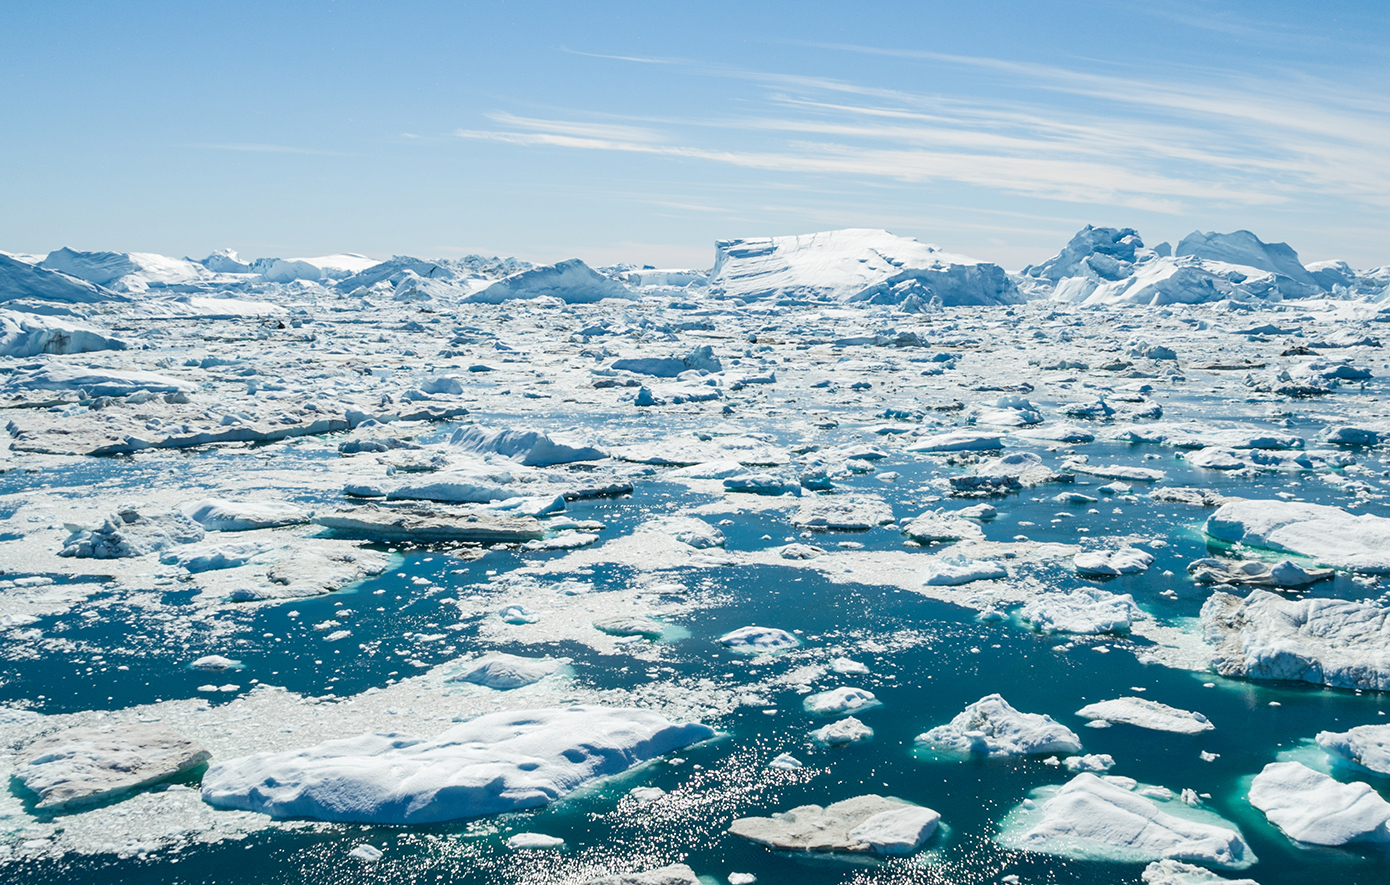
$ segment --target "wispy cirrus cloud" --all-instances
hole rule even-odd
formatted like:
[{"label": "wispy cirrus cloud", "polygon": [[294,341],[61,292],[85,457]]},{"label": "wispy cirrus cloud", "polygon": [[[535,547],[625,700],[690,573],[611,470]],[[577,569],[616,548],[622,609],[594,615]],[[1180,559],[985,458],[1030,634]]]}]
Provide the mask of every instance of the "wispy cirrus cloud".
[{"label": "wispy cirrus cloud", "polygon": [[761,92],[740,92],[740,112],[718,116],[625,117],[588,120],[490,115],[495,127],[460,129],[458,137],[524,146],[631,153],[719,163],[769,172],[916,183],[950,182],[1068,203],[1126,207],[1175,214],[1213,206],[1259,207],[1288,203],[1310,193],[1331,194],[1381,208],[1390,208],[1390,169],[1383,146],[1390,141],[1390,102],[1372,92],[1359,93],[1308,78],[1273,81],[1228,72],[1175,68],[1168,80],[1145,79],[1128,73],[917,51],[826,44],[824,50],[892,56],[976,77],[975,89],[951,94],[868,85],[840,79],[733,69],[663,59],[661,63],[691,75],[757,83]]}]

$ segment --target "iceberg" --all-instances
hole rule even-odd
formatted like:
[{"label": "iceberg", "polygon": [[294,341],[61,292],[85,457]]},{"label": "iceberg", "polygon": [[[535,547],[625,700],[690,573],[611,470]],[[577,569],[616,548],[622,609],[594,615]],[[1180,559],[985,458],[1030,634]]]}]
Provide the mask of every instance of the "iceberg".
[{"label": "iceberg", "polygon": [[676,724],[655,713],[637,709],[575,706],[567,708],[503,712],[484,715],[428,739],[396,734],[371,734],[331,741],[301,750],[263,753],[215,763],[202,778],[202,800],[215,807],[244,809],[276,817],[391,825],[436,823],[543,806],[598,777],[620,773],[642,762],[712,737],[715,731],[699,723]]},{"label": "iceberg", "polygon": [[716,243],[716,259],[710,282],[711,293],[747,300],[783,297],[878,304],[900,304],[911,299],[924,303],[935,299],[946,306],[1010,304],[1024,300],[1000,266],[953,254],[909,238],[895,236],[883,230],[849,229],[794,236],[721,240]]},{"label": "iceberg", "polygon": [[772,849],[785,851],[908,854],[916,851],[936,830],[941,816],[932,809],[909,804],[899,799],[870,794],[836,802],[827,806],[811,805],[800,806],[771,817],[751,817],[735,819],[728,832]]},{"label": "iceberg", "polygon": [[1043,852],[1081,859],[1130,862],[1172,859],[1229,868],[1245,868],[1257,860],[1236,828],[1212,814],[1194,810],[1174,801],[1160,804],[1121,785],[1088,772],[1077,775],[1064,786],[1035,790],[1035,798],[1010,814],[996,840],[1008,848]]},{"label": "iceberg", "polygon": [[1212,730],[1216,727],[1202,714],[1188,711],[1138,697],[1122,697],[1116,699],[1090,704],[1077,711],[1076,715],[1101,724],[1110,723],[1126,724],[1151,730],[1185,734],[1196,734]]},{"label": "iceberg", "polygon": [[553,297],[572,304],[593,303],[607,298],[634,299],[636,295],[623,284],[596,272],[577,258],[555,264],[522,271],[498,281],[485,288],[466,297],[465,301],[475,303],[498,304],[511,300]]},{"label": "iceberg", "polygon": [[1200,609],[1204,639],[1212,648],[1212,665],[1220,675],[1258,679],[1300,681],[1343,688],[1390,690],[1390,609],[1373,603],[1323,598],[1287,600],[1269,591],[1254,589],[1245,599],[1223,592],[1214,592]]},{"label": "iceberg", "polygon": [[1082,750],[1080,738],[1068,728],[1044,714],[1023,713],[1014,708],[999,694],[991,694],[969,705],[948,723],[918,735],[917,742],[939,750],[962,754],[994,757],[1078,753]]},{"label": "iceberg", "polygon": [[1275,500],[1239,500],[1225,503],[1207,519],[1204,529],[1207,535],[1219,541],[1304,556],[1323,566],[1375,574],[1390,574],[1390,519],[1370,514],[1354,515],[1333,506]]},{"label": "iceberg", "polygon": [[103,728],[75,727],[41,738],[25,747],[17,757],[14,773],[27,789],[39,797],[38,807],[42,809],[62,809],[102,801],[110,797],[156,783],[197,767],[210,758],[210,753],[198,743],[157,725],[136,724]]},{"label": "iceberg", "polygon": [[1336,846],[1354,842],[1390,842],[1390,804],[1365,782],[1341,783],[1298,762],[1269,763],[1253,780],[1249,790],[1250,803],[1264,813],[1269,820],[1291,839],[1308,844]]},{"label": "iceberg", "polygon": [[551,435],[541,431],[527,429],[505,430],[487,430],[475,424],[456,430],[450,439],[449,444],[470,452],[498,454],[512,459],[526,466],[548,466],[577,462],[602,460],[608,456],[604,450],[569,436],[560,434]]},{"label": "iceberg", "polygon": [[1316,735],[1316,742],[1328,755],[1339,761],[1353,764],[1382,775],[1390,775],[1390,724],[1356,726],[1346,732],[1339,733],[1324,731]]},{"label": "iceberg", "polygon": [[125,340],[107,335],[97,330],[53,317],[8,311],[0,311],[0,357],[30,358],[44,354],[74,354],[105,350],[125,350],[130,344]]}]

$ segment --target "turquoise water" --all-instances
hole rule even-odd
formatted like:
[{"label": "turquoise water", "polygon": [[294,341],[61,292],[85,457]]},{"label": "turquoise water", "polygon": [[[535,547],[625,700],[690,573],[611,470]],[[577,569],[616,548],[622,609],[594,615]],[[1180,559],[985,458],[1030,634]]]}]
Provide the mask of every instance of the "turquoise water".
[{"label": "turquoise water", "polygon": [[[1143,865],[1078,861],[1005,850],[991,840],[1005,814],[1037,787],[1062,783],[1069,775],[1036,759],[930,761],[913,754],[913,738],[986,694],[1000,692],[1020,710],[1048,713],[1079,733],[1088,752],[1114,755],[1114,774],[1207,795],[1203,806],[1237,823],[1260,863],[1245,873],[1265,885],[1322,881],[1360,885],[1390,881],[1390,854],[1375,848],[1318,849],[1294,846],[1242,800],[1242,780],[1319,731],[1386,721],[1390,700],[1382,695],[1287,684],[1257,684],[1140,663],[1112,637],[1079,641],[1037,634],[1008,622],[980,624],[975,612],[889,587],[833,583],[807,569],[739,566],[675,575],[703,605],[682,625],[690,636],[672,640],[668,662],[687,683],[706,676],[722,684],[766,678],[806,662],[793,655],[756,667],[718,647],[717,636],[752,622],[798,631],[810,649],[875,639],[886,651],[851,655],[871,666],[872,675],[839,680],[873,690],[883,705],[856,715],[876,732],[871,743],[839,749],[812,748],[806,733],[824,723],[802,711],[802,696],[790,688],[768,696],[768,706],[744,707],[712,723],[724,737],[681,753],[682,763],[658,761],[536,812],[438,827],[384,828],[318,824],[299,831],[272,830],[215,845],[192,845],[138,859],[98,857],[0,864],[0,881],[134,883],[558,882],[588,869],[643,867],[684,860],[700,874],[755,873],[763,883],[984,883],[1015,873],[1025,882],[1137,883]],[[5,656],[0,699],[52,714],[198,696],[223,704],[260,681],[307,694],[349,696],[414,674],[397,649],[431,666],[476,650],[478,625],[445,600],[538,556],[498,551],[471,563],[431,549],[402,549],[386,574],[339,594],[217,615],[231,630],[213,639],[163,616],[190,610],[187,595],[168,594],[154,610],[97,594],[101,619],[69,614],[32,625],[62,643],[40,646],[37,657]],[[1210,552],[1199,528],[1208,511],[1182,505],[1106,498],[1089,506],[1060,505],[1049,498],[1072,488],[1090,493],[1107,480],[1079,475],[1077,486],[1048,485],[995,501],[1002,515],[983,527],[988,539],[1076,542],[1083,528],[1096,537],[1132,534],[1166,539],[1149,571],[1097,585],[1132,595],[1149,614],[1172,623],[1195,616],[1208,592],[1187,580],[1185,564]],[[898,796],[939,810],[947,827],[916,857],[885,860],[798,857],[771,853],[724,833],[731,818],[844,799],[869,791]],[[1163,485],[1193,485],[1251,497],[1291,493],[1310,501],[1348,506],[1352,496],[1314,477],[1275,472],[1246,478],[1190,468],[1170,448],[1096,443],[1070,448],[1094,462],[1160,467],[1170,473]],[[1092,730],[1072,712],[1090,702],[1137,692],[1146,697],[1206,714],[1218,729],[1201,736],[1170,735],[1121,726]],[[569,516],[604,519],[613,538],[674,500],[692,506],[711,500],[654,479],[627,499],[574,503]],[[960,470],[897,454],[878,466],[901,474],[893,485],[862,475],[842,485],[883,495],[901,518],[921,511],[925,482]],[[577,683],[595,688],[636,687],[648,678],[628,657],[604,655],[574,642],[502,650],[569,656]],[[778,547],[796,533],[784,511],[728,514],[728,550]],[[87,474],[40,477],[44,482],[139,482],[128,463],[103,459]],[[339,604],[354,609],[353,640],[327,649],[311,625],[331,618]],[[871,550],[901,550],[902,537],[891,528],[813,537],[822,546],[849,539]],[[567,847],[558,852],[511,852],[502,843],[523,830],[561,836]],[[1346,598],[1377,597],[1384,588],[1339,577],[1309,591]],[[227,654],[245,665],[230,674],[189,671],[185,662],[206,653]],[[599,589],[626,585],[630,571],[612,565],[587,576]],[[670,795],[643,807],[625,794],[636,785],[658,785]],[[383,860],[369,866],[346,854],[364,840],[385,849]],[[767,760],[788,751],[807,764],[800,772],[769,771]],[[1060,566],[1039,574],[1064,587],[1089,585]],[[446,630],[446,642],[410,646],[400,636]],[[238,692],[199,693],[205,682],[237,682]],[[1358,458],[1377,475],[1386,465],[1363,452]],[[952,509],[974,502],[947,499],[928,506]],[[1364,776],[1384,793],[1390,793],[1390,779]]]}]

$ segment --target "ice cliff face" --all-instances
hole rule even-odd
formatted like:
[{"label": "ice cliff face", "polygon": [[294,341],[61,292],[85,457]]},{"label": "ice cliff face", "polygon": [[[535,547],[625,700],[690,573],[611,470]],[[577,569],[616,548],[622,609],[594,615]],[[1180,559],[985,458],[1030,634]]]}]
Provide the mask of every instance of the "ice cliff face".
[{"label": "ice cliff face", "polygon": [[713,292],[745,300],[786,297],[879,304],[928,303],[934,298],[946,306],[1009,304],[1023,300],[1014,284],[1000,266],[941,251],[936,247],[880,230],[849,229],[794,236],[725,240],[716,242],[716,260],[710,283]]}]

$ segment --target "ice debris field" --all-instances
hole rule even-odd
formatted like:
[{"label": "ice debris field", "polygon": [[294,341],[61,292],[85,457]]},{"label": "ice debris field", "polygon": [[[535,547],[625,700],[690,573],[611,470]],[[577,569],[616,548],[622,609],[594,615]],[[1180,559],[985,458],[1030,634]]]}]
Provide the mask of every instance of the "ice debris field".
[{"label": "ice debris field", "polygon": [[1390,880],[1390,385],[1390,270],[1302,263],[1293,249],[1246,232],[1202,233],[1150,248],[1134,230],[1086,227],[1046,262],[1015,272],[878,230],[718,241],[711,270],[346,255],[246,260],[227,250],[199,261],[142,253],[0,254],[0,513],[0,881],[29,882],[869,883],[1383,883]]}]

